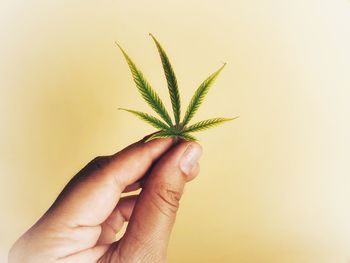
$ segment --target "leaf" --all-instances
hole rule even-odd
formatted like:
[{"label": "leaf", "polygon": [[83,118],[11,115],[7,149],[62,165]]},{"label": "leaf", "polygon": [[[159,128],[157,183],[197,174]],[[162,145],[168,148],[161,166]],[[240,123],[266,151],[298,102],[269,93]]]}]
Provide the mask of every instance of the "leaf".
[{"label": "leaf", "polygon": [[202,121],[196,123],[186,128],[185,129],[184,131],[185,133],[196,132],[208,129],[219,125],[225,122],[233,120],[239,117],[234,117],[236,118],[215,118],[209,119]]},{"label": "leaf", "polygon": [[185,116],[182,123],[184,126],[187,125],[197,111],[199,107],[203,101],[204,98],[208,92],[211,85],[215,80],[222,70],[225,67],[226,63],[224,65],[220,67],[217,71],[212,74],[205,80],[202,83],[195,92],[190,102],[186,111]]},{"label": "leaf", "polygon": [[151,36],[155,43],[157,47],[159,54],[161,58],[162,64],[167,81],[169,94],[171,99],[172,107],[174,113],[175,123],[178,128],[180,122],[181,108],[180,94],[179,93],[178,86],[175,74],[172,67],[168,57],[164,50],[160,44],[154,36],[150,33],[149,35]]},{"label": "leaf", "polygon": [[198,139],[191,135],[184,133],[182,133],[177,136],[187,141],[198,141]]},{"label": "leaf", "polygon": [[148,142],[155,139],[164,138],[170,138],[172,137],[177,138],[181,138],[187,141],[198,141],[194,136],[184,133],[175,133],[169,130],[162,130],[164,131],[160,131],[150,136],[145,142]]},{"label": "leaf", "polygon": [[171,132],[166,130],[167,131],[160,131],[150,136],[145,142],[145,143],[155,139],[164,138],[176,137],[176,135],[175,134]]},{"label": "leaf", "polygon": [[201,105],[211,86],[225,66],[226,63],[202,82],[195,92],[191,99],[182,122],[181,121],[181,99],[175,74],[168,57],[166,53],[156,38],[150,33],[150,35],[155,43],[160,56],[164,72],[166,78],[174,115],[175,123],[173,123],[169,114],[160,98],[156,92],[147,81],[135,64],[119,44],[117,44],[124,56],[132,73],[132,76],[138,90],[144,99],[161,118],[160,120],[158,118],[146,113],[134,110],[121,108],[121,110],[127,111],[135,115],[159,130],[147,138],[145,142],[160,138],[174,138],[174,144],[179,140],[194,141],[198,140],[190,133],[200,131],[211,128],[223,123],[238,118],[216,118],[204,120],[191,125],[189,123]]},{"label": "leaf", "polygon": [[150,105],[152,109],[156,111],[161,118],[170,126],[172,126],[173,125],[170,117],[163,103],[160,98],[156,92],[150,85],[141,72],[127,54],[118,43],[116,43],[122,52],[127,62],[133,77],[135,83],[140,93],[146,102]]},{"label": "leaf", "polygon": [[118,109],[121,110],[129,112],[135,115],[141,119],[145,121],[154,127],[158,129],[169,129],[170,127],[166,124],[160,120],[153,116],[143,112],[128,109],[120,108]]}]

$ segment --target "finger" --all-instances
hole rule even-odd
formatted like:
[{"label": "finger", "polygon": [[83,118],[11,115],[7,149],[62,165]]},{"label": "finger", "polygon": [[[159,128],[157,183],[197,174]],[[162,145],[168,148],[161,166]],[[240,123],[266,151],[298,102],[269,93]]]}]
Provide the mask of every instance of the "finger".
[{"label": "finger", "polygon": [[111,246],[107,245],[100,245],[93,247],[65,257],[59,259],[63,262],[66,263],[73,263],[80,262],[89,263],[93,263],[98,262],[98,261],[106,252],[109,248]]},{"label": "finger", "polygon": [[123,193],[127,193],[133,191],[135,191],[141,188],[142,187],[141,184],[141,180],[138,180],[138,181],[132,184],[127,186],[123,191]]},{"label": "finger", "polygon": [[155,161],[147,171],[144,176],[134,183],[130,185],[126,186],[126,187],[123,191],[123,193],[125,193],[137,190],[143,187],[143,186],[145,182],[149,176],[149,174],[152,170],[153,166],[157,163]]},{"label": "finger", "polygon": [[96,158],[78,173],[65,188],[52,207],[52,212],[54,220],[60,220],[72,226],[93,226],[101,224],[106,219],[116,206],[121,194],[125,187],[139,180],[157,159],[171,147],[172,143],[172,139],[157,139],[144,144],[143,140],[133,144],[114,155]]},{"label": "finger", "polygon": [[[142,255],[145,257],[151,257],[151,261],[164,262],[166,257],[166,250],[169,238],[184,187],[185,183],[193,179],[199,171],[199,167],[197,162],[201,154],[201,148],[199,144],[191,142],[181,142],[162,157],[154,168],[146,182],[137,202],[124,237],[120,241],[118,248],[118,253],[121,258],[127,258],[131,261],[141,259],[139,258],[134,258],[135,255]],[[147,262],[150,258],[140,258]]]},{"label": "finger", "polygon": [[100,244],[110,244],[116,241],[116,235],[120,230],[125,222],[129,221],[131,215],[135,205],[138,195],[126,196],[128,197],[121,198],[116,207],[107,219],[102,224],[102,229],[101,234],[97,243]]},{"label": "finger", "polygon": [[200,166],[198,162],[194,165],[194,166],[192,170],[190,172],[188,176],[188,182],[192,180],[199,174],[200,170]]}]

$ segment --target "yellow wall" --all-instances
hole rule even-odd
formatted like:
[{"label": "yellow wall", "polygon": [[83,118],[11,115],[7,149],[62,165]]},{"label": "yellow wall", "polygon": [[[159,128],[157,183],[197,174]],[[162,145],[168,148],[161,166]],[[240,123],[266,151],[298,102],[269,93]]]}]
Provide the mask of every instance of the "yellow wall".
[{"label": "yellow wall", "polygon": [[134,88],[127,66],[114,43],[115,39],[125,47],[163,98],[167,96],[165,82],[156,49],[148,36],[148,32],[154,33],[166,49],[176,71],[185,104],[198,84],[226,60],[227,66],[211,91],[196,118],[241,115],[238,120],[199,135],[205,152],[201,164],[201,176],[187,187],[169,249],[170,262],[310,263],[349,262],[350,258],[350,34],[350,0],[263,0],[171,1],[159,0],[137,1],[66,1],[0,0],[0,165],[1,169],[0,198],[1,205],[0,234],[0,253],[3,260],[11,243],[47,209],[70,177],[89,160],[97,155],[112,153],[152,131],[147,125],[125,113],[117,111],[118,106],[149,110]]}]

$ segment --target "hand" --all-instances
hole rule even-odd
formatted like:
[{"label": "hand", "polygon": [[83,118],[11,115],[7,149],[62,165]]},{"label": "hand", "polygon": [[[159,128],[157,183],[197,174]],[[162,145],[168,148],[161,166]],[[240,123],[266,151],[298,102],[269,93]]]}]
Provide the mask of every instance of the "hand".
[{"label": "hand", "polygon": [[[201,154],[201,147],[196,143],[183,141],[173,145],[173,139],[157,139],[146,143],[142,140],[113,155],[96,158],[80,171],[67,185],[54,203],[32,228],[16,241],[9,254],[9,262],[65,262],[165,262],[168,243],[185,183],[193,179],[199,172],[198,160]],[[116,242],[116,234],[126,221],[130,221],[124,236]],[[143,191],[138,195],[121,197],[121,193],[139,189],[141,186]]]}]

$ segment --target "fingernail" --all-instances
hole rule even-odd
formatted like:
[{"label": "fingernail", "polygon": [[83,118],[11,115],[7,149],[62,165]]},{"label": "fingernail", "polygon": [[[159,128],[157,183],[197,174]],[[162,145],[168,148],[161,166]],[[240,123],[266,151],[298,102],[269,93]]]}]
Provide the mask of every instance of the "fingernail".
[{"label": "fingernail", "polygon": [[187,148],[183,154],[180,161],[180,168],[182,171],[184,173],[188,175],[189,175],[191,171],[196,164],[200,157],[202,153],[202,149],[201,148],[198,144],[190,143]]}]

